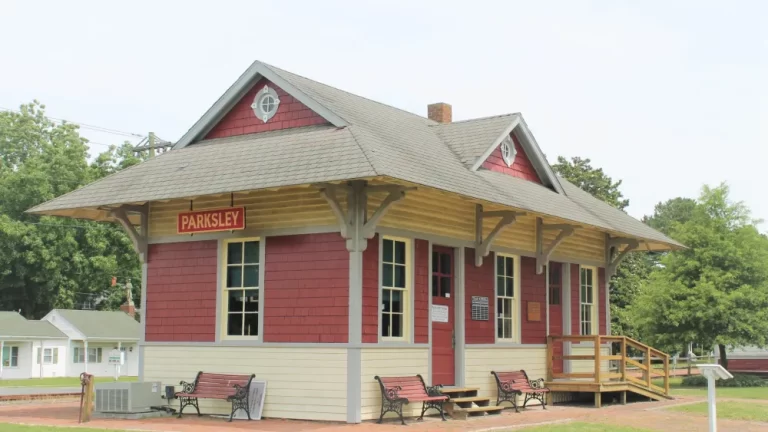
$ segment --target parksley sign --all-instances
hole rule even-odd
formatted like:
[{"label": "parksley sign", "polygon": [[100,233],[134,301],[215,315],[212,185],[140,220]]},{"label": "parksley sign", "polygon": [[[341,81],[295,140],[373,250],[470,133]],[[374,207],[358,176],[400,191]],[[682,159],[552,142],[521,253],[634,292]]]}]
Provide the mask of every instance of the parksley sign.
[{"label": "parksley sign", "polygon": [[231,207],[221,209],[183,212],[178,214],[177,219],[177,233],[182,234],[237,230],[241,230],[245,229],[245,207]]}]

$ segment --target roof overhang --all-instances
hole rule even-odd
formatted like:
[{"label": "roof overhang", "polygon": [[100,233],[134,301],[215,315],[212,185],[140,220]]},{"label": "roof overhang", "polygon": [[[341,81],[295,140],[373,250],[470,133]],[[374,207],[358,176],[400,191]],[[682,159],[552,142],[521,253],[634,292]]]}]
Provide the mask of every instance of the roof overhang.
[{"label": "roof overhang", "polygon": [[337,127],[345,127],[349,124],[342,118],[302,91],[276,73],[265,64],[255,60],[251,65],[183,136],[174,146],[173,149],[181,149],[203,138],[258,81],[264,78],[275,84],[332,124]]}]

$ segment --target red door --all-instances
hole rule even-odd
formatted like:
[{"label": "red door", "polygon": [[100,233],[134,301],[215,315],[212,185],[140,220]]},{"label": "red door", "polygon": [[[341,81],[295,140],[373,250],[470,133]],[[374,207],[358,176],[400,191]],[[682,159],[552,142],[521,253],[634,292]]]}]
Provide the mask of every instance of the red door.
[{"label": "red door", "polygon": [[454,306],[455,299],[453,270],[454,266],[453,249],[435,246],[432,253],[432,317],[431,321],[432,331],[432,385],[455,385],[455,373]]},{"label": "red door", "polygon": [[[549,331],[550,335],[562,335],[563,331],[562,284],[562,267],[560,263],[551,262],[548,269],[549,275]],[[553,373],[563,373],[563,343],[560,341],[554,344],[553,349],[554,360],[553,361]]]}]

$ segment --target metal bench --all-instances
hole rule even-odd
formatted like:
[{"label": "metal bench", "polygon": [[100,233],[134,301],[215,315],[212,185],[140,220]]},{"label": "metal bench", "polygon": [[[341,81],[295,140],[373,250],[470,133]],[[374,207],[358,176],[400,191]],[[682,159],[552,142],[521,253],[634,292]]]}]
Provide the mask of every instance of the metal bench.
[{"label": "metal bench", "polygon": [[211,399],[220,399],[232,403],[232,409],[229,420],[231,423],[234,413],[239,409],[244,410],[251,421],[250,413],[249,394],[251,382],[256,375],[242,375],[207,373],[199,371],[193,383],[181,381],[182,390],[174,395],[180,400],[179,418],[181,418],[183,409],[187,406],[194,406],[199,416],[201,415],[198,404],[198,398]]},{"label": "metal bench", "polygon": [[520,412],[516,401],[516,395],[525,395],[523,408],[525,408],[529,400],[534,399],[539,400],[544,410],[546,407],[546,394],[551,391],[545,387],[545,379],[530,380],[524,370],[519,371],[501,372],[492,371],[491,374],[495,377],[498,389],[497,402],[497,406],[506,401],[511,401],[516,412]]},{"label": "metal bench", "polygon": [[440,393],[440,385],[427,387],[421,375],[416,376],[394,377],[382,377],[376,376],[375,379],[379,382],[382,396],[382,404],[381,413],[378,423],[382,422],[384,414],[388,412],[393,412],[398,414],[403,425],[405,425],[403,417],[403,406],[412,402],[422,402],[422,410],[419,419],[422,420],[426,411],[430,409],[437,409],[439,412],[443,421],[446,420],[443,407],[444,403],[448,400],[448,396]]}]

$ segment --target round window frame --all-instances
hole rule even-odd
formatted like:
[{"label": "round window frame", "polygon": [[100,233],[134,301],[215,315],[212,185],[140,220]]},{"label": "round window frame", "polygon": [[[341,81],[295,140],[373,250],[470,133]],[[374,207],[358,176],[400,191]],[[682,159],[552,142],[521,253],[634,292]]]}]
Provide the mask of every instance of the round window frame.
[{"label": "round window frame", "polygon": [[[275,90],[268,86],[264,86],[256,95],[251,106],[255,116],[263,122],[266,123],[277,113],[280,104],[280,100]],[[265,111],[261,103],[268,97],[272,97],[274,104],[272,111]]]},{"label": "round window frame", "polygon": [[[509,168],[513,164],[516,158],[517,154],[517,150],[514,145],[514,143],[510,137],[506,137],[500,144],[500,151],[504,162]],[[504,150],[507,149],[507,151]]]}]

